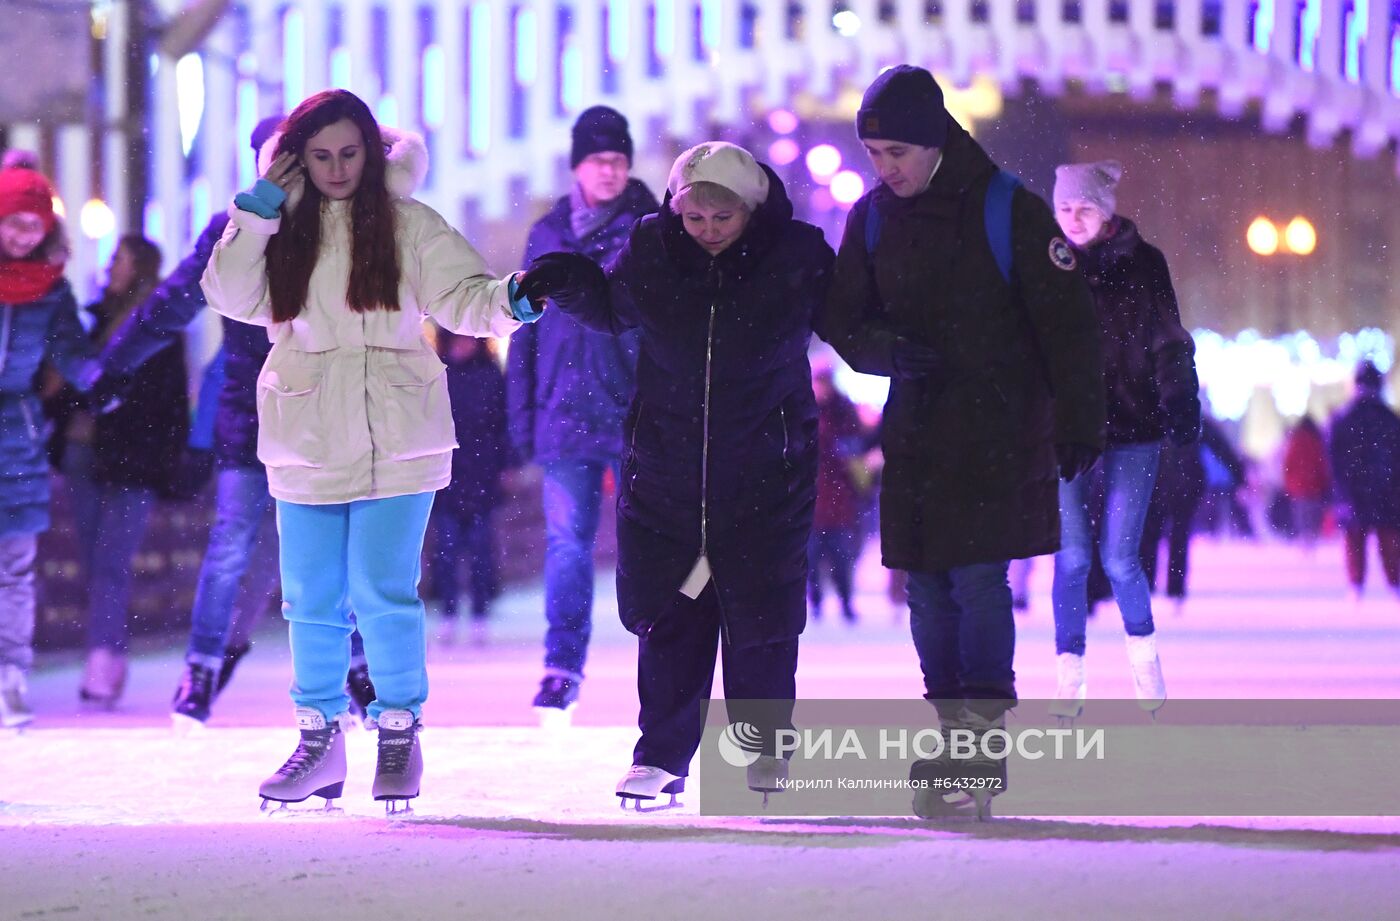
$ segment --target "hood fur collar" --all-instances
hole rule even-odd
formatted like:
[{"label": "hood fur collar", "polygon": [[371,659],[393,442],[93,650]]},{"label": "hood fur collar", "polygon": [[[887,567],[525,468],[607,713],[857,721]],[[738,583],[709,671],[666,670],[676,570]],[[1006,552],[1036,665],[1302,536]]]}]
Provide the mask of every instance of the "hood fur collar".
[{"label": "hood fur collar", "polygon": [[[429,164],[428,152],[424,139],[418,134],[381,125],[380,130],[387,147],[386,184],[391,197],[406,199],[412,196],[426,176]],[[270,165],[282,136],[282,132],[276,132],[268,138],[260,150],[257,163],[259,175],[264,175]],[[295,207],[297,200],[290,196],[286,205],[288,211]]]}]

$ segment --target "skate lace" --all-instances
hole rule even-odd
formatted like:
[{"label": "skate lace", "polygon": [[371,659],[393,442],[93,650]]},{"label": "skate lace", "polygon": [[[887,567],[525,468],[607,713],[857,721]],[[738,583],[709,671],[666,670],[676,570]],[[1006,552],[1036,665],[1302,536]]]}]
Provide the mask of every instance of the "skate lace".
[{"label": "skate lace", "polygon": [[641,765],[633,765],[629,770],[627,776],[627,780],[633,780],[648,779],[663,773],[662,769],[656,767]]},{"label": "skate lace", "polygon": [[392,730],[380,729],[378,753],[379,767],[378,774],[402,774],[407,772],[417,727],[406,730]]},{"label": "skate lace", "polygon": [[183,682],[179,696],[181,700],[202,699],[208,698],[211,693],[213,677],[212,669],[196,665],[188,669]]},{"label": "skate lace", "polygon": [[279,776],[292,778],[312,769],[327,746],[325,742],[314,741],[303,738],[293,753],[277,772]]}]

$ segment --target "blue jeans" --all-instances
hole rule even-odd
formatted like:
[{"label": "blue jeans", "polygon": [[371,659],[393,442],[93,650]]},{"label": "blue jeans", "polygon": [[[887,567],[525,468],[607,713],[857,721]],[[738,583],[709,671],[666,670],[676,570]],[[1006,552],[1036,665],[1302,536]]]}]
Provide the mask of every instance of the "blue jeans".
[{"label": "blue jeans", "polygon": [[472,618],[486,617],[488,605],[498,592],[499,584],[494,554],[493,524],[489,510],[463,514],[442,504],[437,508],[430,522],[433,538],[430,577],[433,595],[442,601],[444,617],[457,616],[461,591],[458,576],[458,564],[463,554],[467,557],[469,568],[469,586]]},{"label": "blue jeans", "polygon": [[590,636],[594,580],[593,549],[598,523],[604,471],[612,468],[615,482],[619,475],[618,463],[580,460],[558,460],[545,463],[542,489],[546,534],[545,577],[545,612],[548,625],[545,637],[545,673],[581,680]]},{"label": "blue jeans", "polygon": [[1013,705],[1016,701],[1014,668],[1015,628],[1006,562],[971,564],[933,573],[913,572],[908,573],[908,597],[911,631],[924,679],[926,698],[934,702],[944,717],[955,714],[963,701],[996,701],[985,715],[991,718]]},{"label": "blue jeans", "polygon": [[294,673],[291,695],[296,706],[317,708],[329,721],[348,708],[345,677],[351,661],[352,608],[362,639],[371,680],[378,695],[367,711],[376,720],[384,709],[406,709],[418,716],[428,693],[424,607],[418,595],[422,549],[434,493],[426,493],[329,505],[305,505],[277,500],[284,616],[288,622]]},{"label": "blue jeans", "polygon": [[[234,606],[240,584],[259,542],[259,535],[273,508],[265,470],[260,468],[222,468],[217,475],[216,513],[196,586],[187,654],[212,662],[222,659],[228,639]],[[265,582],[274,575],[254,572],[252,577]]]},{"label": "blue jeans", "polygon": [[1109,446],[1094,471],[1059,486],[1061,525],[1061,549],[1055,556],[1054,577],[1052,593],[1057,653],[1084,654],[1088,611],[1087,584],[1095,542],[1089,511],[1093,474],[1101,470],[1104,492],[1104,509],[1098,552],[1129,635],[1144,636],[1154,632],[1148,583],[1141,562],[1140,545],[1161,451],[1160,442]]},{"label": "blue jeans", "polygon": [[132,559],[145,537],[151,508],[155,500],[154,491],[146,487],[97,483],[92,479],[93,453],[90,443],[72,442],[65,449],[62,468],[67,480],[75,520],[78,524],[78,541],[81,561],[88,576],[88,649],[103,647],[123,653],[128,650],[128,612],[133,580]]}]

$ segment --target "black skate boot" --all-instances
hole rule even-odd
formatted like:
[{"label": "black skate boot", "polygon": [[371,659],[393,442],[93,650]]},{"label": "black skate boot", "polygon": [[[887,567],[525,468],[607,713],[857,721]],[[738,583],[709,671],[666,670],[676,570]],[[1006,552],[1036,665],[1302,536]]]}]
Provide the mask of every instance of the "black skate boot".
[{"label": "black skate boot", "polygon": [[408,801],[419,795],[423,770],[421,746],[418,740],[421,724],[409,710],[385,709],[378,719],[378,753],[376,774],[373,785],[373,799],[385,802],[386,814],[406,814],[412,811]]},{"label": "black skate boot", "polygon": [[186,661],[185,669],[172,701],[172,727],[177,735],[183,735],[203,727],[209,718],[215,681],[214,670],[207,665],[196,661]]},{"label": "black skate boot", "polygon": [[231,679],[238,663],[250,650],[251,644],[247,642],[226,647],[214,691],[214,698],[221,694]]},{"label": "black skate boot", "polygon": [[580,696],[580,682],[570,677],[557,674],[548,674],[542,679],[540,687],[532,703],[543,728],[566,728],[571,725],[572,712]]},{"label": "black skate boot", "polygon": [[282,804],[273,812],[283,810],[288,803],[299,803],[313,796],[324,797],[327,811],[332,810],[332,800],[341,797],[347,770],[345,742],[339,721],[327,722],[320,712],[312,708],[297,707],[296,720],[302,737],[295,751],[277,772],[261,784],[259,794],[263,799],[261,810],[267,812],[270,801]]},{"label": "black skate boot", "polygon": [[347,691],[350,698],[350,713],[360,721],[367,731],[375,728],[374,722],[368,715],[369,706],[376,700],[376,691],[370,678],[367,663],[362,661],[352,665],[347,674]]}]

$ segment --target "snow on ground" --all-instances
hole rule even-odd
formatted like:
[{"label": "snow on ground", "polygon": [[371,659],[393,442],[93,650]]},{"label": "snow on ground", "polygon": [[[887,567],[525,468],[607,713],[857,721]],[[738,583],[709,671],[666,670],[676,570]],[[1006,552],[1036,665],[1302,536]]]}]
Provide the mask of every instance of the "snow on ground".
[{"label": "snow on ground", "polygon": [[[115,713],[84,713],[75,703],[78,662],[71,656],[48,657],[33,681],[39,728],[0,743],[0,919],[95,918],[569,918],[843,918],[1400,918],[1400,818],[1047,818],[929,823],[910,818],[717,818],[700,816],[691,793],[677,810],[640,815],[619,810],[611,791],[635,742],[634,646],[616,623],[608,576],[602,576],[588,681],[573,731],[538,730],[527,704],[539,677],[540,588],[515,589],[501,601],[490,647],[436,646],[432,649],[424,793],[412,818],[389,820],[367,794],[375,757],[370,733],[349,735],[350,778],[338,814],[261,815],[255,787],[291,750],[286,657],[278,624],[268,624],[204,734],[173,738],[165,714],[181,656],[173,639],[142,647],[124,706]],[[1358,607],[1343,598],[1339,547],[1326,545],[1311,560],[1292,547],[1201,543],[1197,547],[1192,599],[1181,616],[1158,609],[1164,667],[1174,698],[1400,698],[1400,601],[1377,589]],[[884,574],[868,555],[861,569],[861,623],[851,629],[829,617],[805,636],[798,690],[806,697],[908,698],[918,695],[917,670],[901,612],[884,598]],[[1017,669],[1023,697],[1048,696],[1054,685],[1048,561],[1038,562],[1032,612],[1019,620]],[[1090,696],[1131,694],[1116,613],[1109,604],[1090,625]]]}]

